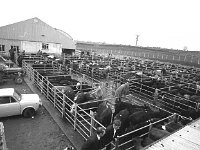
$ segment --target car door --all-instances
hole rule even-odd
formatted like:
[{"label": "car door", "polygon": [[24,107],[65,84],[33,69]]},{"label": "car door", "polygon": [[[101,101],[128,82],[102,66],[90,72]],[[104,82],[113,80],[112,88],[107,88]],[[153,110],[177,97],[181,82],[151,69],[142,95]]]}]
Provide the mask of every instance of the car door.
[{"label": "car door", "polygon": [[10,96],[3,96],[5,97],[0,97],[0,117],[5,117],[9,116],[18,115],[20,114],[20,105],[18,101],[12,97]]}]

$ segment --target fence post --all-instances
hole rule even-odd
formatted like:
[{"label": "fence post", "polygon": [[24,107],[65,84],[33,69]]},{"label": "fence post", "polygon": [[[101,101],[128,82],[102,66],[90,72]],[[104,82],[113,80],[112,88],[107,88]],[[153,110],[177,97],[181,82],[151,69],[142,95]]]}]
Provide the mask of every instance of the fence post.
[{"label": "fence post", "polygon": [[46,93],[47,100],[49,96],[49,83],[48,76],[45,80],[47,81],[47,86],[46,84],[47,90],[47,95]]},{"label": "fence post", "polygon": [[26,72],[29,80],[31,80],[31,67],[27,67],[27,72]]},{"label": "fence post", "polygon": [[180,119],[179,120],[180,116],[178,114],[174,113],[174,122],[177,123]]},{"label": "fence post", "polygon": [[200,103],[197,103],[196,108],[197,113],[198,112],[200,107]]},{"label": "fence post", "polygon": [[74,130],[76,130],[77,118],[77,103],[74,103],[75,107],[75,111],[74,120]]},{"label": "fence post", "polygon": [[153,124],[152,125],[151,120],[149,120],[150,124],[149,125],[149,131],[148,136],[149,138],[149,134],[152,128]]},{"label": "fence post", "polygon": [[30,78],[31,82],[32,80],[34,84],[35,81],[35,77],[34,79],[35,75],[35,72],[33,68],[29,66],[31,70]]},{"label": "fence post", "polygon": [[54,101],[53,99],[54,103],[54,107],[56,107],[56,89],[55,86],[53,90],[54,94]]},{"label": "fence post", "polygon": [[71,77],[72,73],[72,68],[69,68],[69,74]]},{"label": "fence post", "polygon": [[90,136],[91,136],[93,132],[94,122],[94,118],[93,120],[94,116],[94,112],[90,110],[91,119],[90,132]]},{"label": "fence post", "polygon": [[[39,85],[39,72],[37,71],[36,77],[37,79],[36,79],[36,85],[38,85],[39,87],[40,88],[40,85]],[[41,90],[41,89],[40,89]]]},{"label": "fence post", "polygon": [[119,147],[119,136],[116,137],[115,146],[115,150],[117,150]]},{"label": "fence post", "polygon": [[[44,77],[42,75],[42,78],[40,82],[38,82],[43,84],[40,84],[41,88],[41,93],[44,93],[45,94],[43,91],[44,80],[43,79]],[[39,74],[39,73],[38,72],[38,74]]]},{"label": "fence post", "polygon": [[83,80],[81,81],[85,82],[85,74],[83,74]]},{"label": "fence post", "polygon": [[65,114],[65,94],[61,93],[63,94],[63,98],[62,109],[62,118],[64,118]]},{"label": "fence post", "polygon": [[186,60],[186,54],[184,60],[185,62]]}]

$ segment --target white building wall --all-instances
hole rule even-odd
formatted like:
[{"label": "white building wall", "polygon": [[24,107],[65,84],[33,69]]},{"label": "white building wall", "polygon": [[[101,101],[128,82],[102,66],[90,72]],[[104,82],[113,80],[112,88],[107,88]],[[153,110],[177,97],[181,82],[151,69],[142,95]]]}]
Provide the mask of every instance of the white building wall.
[{"label": "white building wall", "polygon": [[21,41],[17,40],[12,40],[0,39],[0,43],[1,45],[5,45],[5,52],[9,52],[9,51],[11,48],[11,46],[19,46],[20,51],[21,49]]},{"label": "white building wall", "polygon": [[47,43],[45,44],[49,44],[49,48],[45,50],[42,50],[42,51],[47,53],[50,54],[54,54],[56,56],[61,56],[62,54],[62,45],[61,44],[51,43]]},{"label": "white building wall", "polygon": [[42,49],[42,42],[34,42],[26,41],[22,41],[22,49],[25,50],[26,53],[36,53],[40,50],[42,50],[42,52],[45,52],[49,54],[53,54],[57,56],[61,56],[62,52],[62,48],[61,44],[51,43],[46,43],[44,44],[49,44],[48,49]]},{"label": "white building wall", "polygon": [[34,42],[26,41],[22,41],[22,50],[25,50],[25,53],[37,53],[40,49],[41,51],[42,45],[42,43],[40,42]]},{"label": "white building wall", "polygon": [[46,43],[44,44],[49,44],[48,49],[43,50],[42,50],[42,44],[42,42],[23,41],[17,40],[12,40],[0,39],[0,43],[1,45],[5,45],[5,52],[8,53],[11,48],[11,46],[19,46],[19,49],[21,53],[24,49],[26,53],[36,53],[40,50],[41,50],[44,52],[51,54],[54,54],[56,56],[61,56],[62,54],[62,45],[57,43]]}]

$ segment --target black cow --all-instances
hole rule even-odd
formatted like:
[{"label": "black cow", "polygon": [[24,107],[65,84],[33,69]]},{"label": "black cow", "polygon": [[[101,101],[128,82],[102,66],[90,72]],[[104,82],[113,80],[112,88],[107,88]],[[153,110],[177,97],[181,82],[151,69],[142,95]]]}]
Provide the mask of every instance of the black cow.
[{"label": "black cow", "polygon": [[79,104],[79,105],[81,108],[86,110],[91,108],[93,108],[91,109],[95,111],[100,103],[102,102],[100,101],[94,101],[95,99],[95,97],[89,93],[79,92],[81,93],[77,93],[77,95],[74,99],[74,103],[71,107],[71,108],[70,112],[73,113],[74,113],[75,109],[75,104]]},{"label": "black cow", "polygon": [[138,124],[149,120],[153,118],[164,118],[168,116],[169,116],[169,114],[163,111],[153,111],[149,110],[151,111],[139,111],[134,113],[129,116],[129,122],[130,126],[134,126]]},{"label": "black cow", "polygon": [[121,110],[119,113],[118,112],[114,118],[114,120],[120,120],[121,121],[121,125],[119,129],[118,128],[119,132],[118,130],[119,135],[120,135],[124,134],[129,125],[128,122],[129,117],[130,113],[127,109],[123,109],[125,110]]},{"label": "black cow", "polygon": [[96,117],[94,118],[104,126],[106,127],[111,123],[112,115],[112,110],[110,106],[107,102],[104,102],[100,104],[99,105],[96,112],[94,117]]},{"label": "black cow", "polygon": [[151,110],[149,109],[151,108],[146,105],[143,106],[135,105],[132,104],[127,102],[121,102],[123,101],[119,102],[116,102],[115,105],[115,111],[113,115],[115,118],[116,113],[117,114],[122,110],[127,109],[128,110],[130,114],[134,114],[132,113],[143,110]]},{"label": "black cow", "polygon": [[[73,100],[75,96],[74,90],[69,86],[54,86],[53,89],[55,88],[59,90],[61,92],[67,96],[67,98],[70,98],[68,99]],[[61,97],[62,99],[62,94],[61,93],[56,93]]]},{"label": "black cow", "polygon": [[155,141],[160,139],[170,134],[171,133],[165,130],[159,129],[154,127],[152,128],[151,129],[149,133],[149,137],[153,140]]}]

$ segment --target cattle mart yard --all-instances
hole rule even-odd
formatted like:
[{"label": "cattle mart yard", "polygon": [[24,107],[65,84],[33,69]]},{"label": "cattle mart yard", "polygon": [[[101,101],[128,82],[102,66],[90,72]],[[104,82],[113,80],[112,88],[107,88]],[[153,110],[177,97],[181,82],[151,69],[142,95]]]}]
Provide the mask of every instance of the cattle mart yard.
[{"label": "cattle mart yard", "polygon": [[[43,78],[37,71],[33,71],[29,65],[25,63],[24,63],[23,67],[26,71],[27,75],[25,79],[25,80],[31,89],[30,92],[33,91],[34,93],[38,93],[39,95],[43,97],[45,96],[48,100],[47,100],[44,98],[42,98],[44,105],[48,111],[50,107],[46,107],[52,105],[51,103],[53,103],[54,107],[52,108],[56,107],[61,114],[62,116],[61,118],[60,114],[56,115],[49,111],[50,113],[58,124],[59,124],[59,126],[63,131],[63,133],[65,133],[71,141],[73,144],[70,143],[66,137],[65,145],[63,145],[63,148],[59,147],[57,148],[60,149],[64,149],[67,145],[71,145],[76,146],[77,149],[79,149],[79,145],[83,144],[79,141],[82,141],[83,143],[83,138],[80,137],[80,135],[74,135],[78,132],[70,132],[71,131],[73,131],[73,127],[80,125],[81,124],[76,124],[72,126],[67,122],[69,121],[63,121],[66,120],[62,118],[62,117],[66,117],[67,120],[66,114],[67,115],[66,111],[65,107],[65,103],[63,103],[59,104],[59,99],[56,103],[54,95],[52,100],[51,89],[50,82],[46,81],[46,78]],[[140,84],[139,85],[136,83],[132,81],[132,84],[131,91],[135,91],[136,94],[137,92],[143,90],[145,94],[145,91],[147,89],[144,85]],[[22,93],[24,92],[26,93],[30,91],[28,90],[22,86],[19,87],[22,88]],[[61,122],[65,122],[64,127],[63,126],[58,123]],[[68,131],[64,130],[63,130],[65,126],[66,129],[66,127],[69,128]],[[79,131],[82,135],[86,137],[82,131],[82,134],[80,129]],[[48,129],[49,133],[50,132],[54,131],[52,129]],[[40,116],[40,111],[38,115],[33,119],[37,119],[37,116],[39,116]],[[134,85],[136,85],[136,87],[142,87],[140,88],[135,88]],[[26,132],[28,136],[30,132]],[[43,81],[43,84],[41,84],[41,81]],[[9,146],[9,140],[8,142],[8,148]],[[48,126],[46,123],[45,126]],[[50,103],[48,106],[48,102]],[[107,86],[110,87],[110,86],[111,85]],[[88,128],[91,129],[91,127]],[[38,130],[36,129],[35,129],[36,131]],[[92,130],[88,131],[91,132],[91,131]],[[199,144],[197,143],[196,143],[197,145]],[[55,149],[56,148],[52,148],[53,149]],[[44,94],[39,94],[42,93]],[[51,149],[51,147],[49,148],[50,149]],[[34,81],[34,85],[33,83]]]},{"label": "cattle mart yard", "polygon": [[[4,126],[6,140],[7,148],[10,150],[36,150],[34,149],[41,150],[64,150],[68,145],[72,146],[72,145],[68,138],[64,133],[44,106],[44,102],[43,102],[43,106],[41,107],[37,113],[34,118],[24,118],[21,116],[15,116],[4,118],[0,118],[0,122],[3,122]],[[14,83],[15,82],[11,80],[7,82],[6,83],[6,84],[0,86],[0,88],[11,88],[9,87],[15,88],[21,93],[33,93],[33,92],[29,86],[24,81],[23,83],[19,85]],[[56,114],[53,109],[47,109],[52,112],[50,113],[54,113]],[[42,101],[44,101],[44,100],[42,97]]]}]

